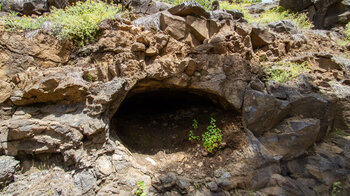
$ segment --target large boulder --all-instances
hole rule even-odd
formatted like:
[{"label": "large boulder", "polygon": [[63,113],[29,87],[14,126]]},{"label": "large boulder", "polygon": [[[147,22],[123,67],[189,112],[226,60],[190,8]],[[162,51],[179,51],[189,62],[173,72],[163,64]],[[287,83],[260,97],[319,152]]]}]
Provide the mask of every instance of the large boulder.
[{"label": "large boulder", "polygon": [[270,1],[272,2],[261,3],[263,2],[259,3],[255,3],[245,6],[246,9],[248,9],[249,13],[256,15],[254,14],[260,14],[274,8],[278,6],[278,1],[272,1],[274,2]]},{"label": "large boulder", "polygon": [[300,11],[307,8],[311,5],[312,5],[312,0],[280,0],[279,3],[279,5],[285,8],[295,11]]},{"label": "large boulder", "polygon": [[44,0],[2,0],[2,11],[9,12],[9,11],[13,11],[21,13],[25,15],[30,15],[35,14],[40,15],[44,12],[50,11],[49,10],[49,6],[48,1]]},{"label": "large boulder", "polygon": [[337,181],[341,181],[341,182],[345,181],[348,175],[349,170],[347,170],[336,162],[338,159],[331,159],[318,154],[317,155],[304,157],[287,162],[287,168],[289,172],[291,177],[296,178],[314,178],[323,183],[331,187],[333,183]]},{"label": "large boulder", "polygon": [[158,1],[150,0],[131,0],[129,4],[127,5],[130,7],[132,7],[133,11],[137,13],[148,14],[154,14],[160,11],[162,11],[167,9],[170,7],[166,4]]},{"label": "large boulder", "polygon": [[286,176],[282,176],[278,174],[273,174],[275,175],[272,175],[270,180],[266,188],[265,188],[260,191],[270,196],[289,195],[304,195],[313,196],[317,195],[314,191],[310,189],[305,185],[303,183]]},{"label": "large boulder", "polygon": [[274,40],[275,36],[271,33],[267,27],[256,24],[255,24],[253,25],[252,26],[251,39],[253,47],[254,48],[260,48],[266,46],[272,42]]},{"label": "large boulder", "polygon": [[147,15],[143,17],[138,18],[132,22],[136,26],[142,26],[147,30],[154,30],[158,31],[161,30],[160,21],[161,13],[157,13],[155,14]]},{"label": "large boulder", "polygon": [[279,122],[288,114],[288,102],[283,100],[279,100],[270,95],[265,94],[261,92],[253,90],[247,90],[245,94],[245,98],[243,112],[243,117],[245,124],[249,130],[251,130],[254,134],[258,136],[262,134],[267,130],[269,130],[275,126]]},{"label": "large boulder", "polygon": [[186,18],[186,22],[190,28],[191,30],[191,31],[197,39],[198,40],[201,42],[205,40],[206,39],[208,39],[210,35],[208,34],[210,33],[209,30],[207,23],[207,21],[202,19],[197,18],[192,16],[187,16]]},{"label": "large boulder", "polygon": [[167,13],[162,13],[160,17],[160,26],[162,30],[166,32],[171,36],[177,40],[180,40],[184,38],[186,34],[186,23],[185,19],[179,16],[175,16]]},{"label": "large boulder", "polygon": [[[341,1],[342,0],[315,0],[314,3],[314,7],[315,5],[316,12],[313,19],[314,24],[316,28],[324,28],[325,17],[330,6],[331,6]],[[328,25],[332,25],[334,24],[330,24]]]},{"label": "large boulder", "polygon": [[60,68],[53,68],[45,71],[45,73],[40,73],[36,72],[35,74],[21,73],[16,75],[14,79],[15,83],[22,87],[18,88],[15,88],[11,98],[10,98],[13,103],[17,105],[23,105],[35,103],[52,102],[57,102],[61,101],[67,103],[75,103],[85,101],[85,97],[87,93],[88,88],[82,76],[82,70],[74,68],[72,69],[65,69],[66,72],[63,74],[59,74],[56,72],[64,71]]},{"label": "large boulder", "polygon": [[268,132],[263,135],[260,139],[263,145],[273,152],[275,156],[281,156],[285,159],[292,159],[302,154],[317,140],[317,136],[320,129],[320,121],[317,119],[287,119],[273,130]]},{"label": "large boulder", "polygon": [[346,0],[342,1],[343,0],[280,0],[279,5],[287,9],[300,12],[301,11],[307,11],[309,19],[314,23],[315,27],[319,29],[324,28],[328,28],[340,23],[344,24],[350,21],[350,1]]},{"label": "large boulder", "polygon": [[259,136],[275,127],[282,120],[288,117],[295,117],[302,116],[305,118],[312,118],[320,120],[320,131],[318,134],[318,139],[319,139],[326,135],[330,128],[329,123],[332,119],[333,110],[332,109],[332,102],[326,97],[315,94],[302,94],[294,88],[285,85],[278,84],[274,85],[268,85],[267,88],[270,94],[266,94],[255,90],[246,90],[243,111],[243,117],[246,127],[250,130],[257,136]]},{"label": "large boulder", "polygon": [[338,23],[345,24],[350,21],[350,0],[345,0],[336,3],[330,6],[327,10],[327,12],[324,19],[324,23],[323,26],[326,27],[330,27],[333,25]]},{"label": "large boulder", "polygon": [[215,11],[210,11],[210,16],[211,14],[210,19],[211,19],[219,21],[224,20],[231,20],[233,19],[232,15],[225,10],[226,11],[222,10],[213,10]]},{"label": "large boulder", "polygon": [[244,16],[243,12],[242,12],[238,10],[232,9],[230,10],[226,10],[226,12],[232,15],[233,19],[237,19],[235,20],[243,18]]},{"label": "large boulder", "polygon": [[280,21],[274,22],[267,25],[272,29],[272,30],[278,33],[296,34],[299,32],[298,26],[292,21],[290,20],[282,20]]},{"label": "large boulder", "polygon": [[74,181],[74,185],[78,188],[80,194],[86,194],[90,195],[93,194],[93,189],[96,185],[96,179],[92,172],[88,170],[84,170],[79,172],[73,176]]},{"label": "large boulder", "polygon": [[184,16],[191,15],[200,17],[209,18],[210,17],[210,13],[205,10],[201,5],[196,2],[192,1],[185,1],[185,2],[179,5],[173,7],[168,10],[171,14],[179,16]]},{"label": "large boulder", "polygon": [[13,180],[13,177],[16,171],[18,171],[20,165],[18,164],[21,163],[13,158],[15,157],[5,156],[0,156],[0,185],[5,184],[3,183],[8,183]]}]

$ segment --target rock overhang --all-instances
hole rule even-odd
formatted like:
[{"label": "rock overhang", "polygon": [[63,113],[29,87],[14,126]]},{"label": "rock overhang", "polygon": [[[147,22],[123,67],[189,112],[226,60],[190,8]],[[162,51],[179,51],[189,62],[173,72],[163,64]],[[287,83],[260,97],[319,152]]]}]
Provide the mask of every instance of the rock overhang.
[{"label": "rock overhang", "polygon": [[[14,62],[13,74],[5,79],[6,85],[14,88],[13,93],[5,98],[5,104],[11,103],[16,111],[9,116],[7,120],[0,125],[3,130],[0,137],[1,153],[16,156],[19,152],[28,154],[61,153],[67,166],[75,165],[76,168],[96,168],[96,172],[102,169],[103,163],[112,160],[118,163],[112,167],[123,167],[123,171],[134,164],[128,151],[118,140],[112,140],[110,136],[111,120],[121,104],[134,94],[158,90],[162,88],[179,89],[207,96],[229,108],[242,112],[245,133],[249,138],[249,146],[242,156],[249,162],[243,166],[239,163],[231,163],[232,168],[245,168],[241,171],[250,171],[253,167],[258,173],[262,173],[277,179],[282,178],[280,160],[287,161],[296,159],[318,140],[322,138],[332,129],[334,116],[333,105],[336,101],[316,89],[308,80],[303,79],[285,84],[264,82],[263,73],[257,60],[259,51],[278,58],[302,49],[315,36],[299,31],[291,31],[273,35],[274,39],[264,39],[265,34],[271,34],[270,29],[255,30],[247,23],[234,21],[225,13],[210,13],[210,17],[178,16],[181,23],[185,22],[183,38],[172,37],[170,33],[148,31],[119,19],[101,22],[102,35],[98,42],[83,48],[76,52],[66,51],[60,60],[55,57],[64,50],[56,41],[58,51],[54,51],[52,58],[47,58],[46,52],[39,55],[28,46],[22,54],[16,41],[28,43],[20,37],[5,33],[0,41],[7,54],[15,53],[29,62],[34,69],[18,66],[22,62]],[[212,35],[210,29],[200,29],[191,27],[194,21],[206,25],[216,21],[220,28]],[[266,179],[256,178],[250,185],[246,178],[244,182],[256,190],[266,185]],[[230,179],[218,178],[217,183],[220,188],[230,189],[235,186],[241,186],[236,183],[227,183]],[[257,46],[253,43],[256,36],[265,42]],[[36,43],[45,38],[41,35],[30,42]],[[342,97],[340,104],[348,104],[346,97]],[[333,57],[325,56],[321,58],[329,59],[337,64]],[[230,173],[244,178],[234,170]],[[318,54],[311,54],[312,58],[320,58]],[[320,67],[325,66],[324,61],[319,61]],[[0,63],[11,63],[1,58]],[[13,41],[4,42],[6,36]],[[343,71],[342,66],[337,66],[337,70]],[[344,110],[346,116],[346,107],[340,107]],[[34,145],[27,147],[28,142]],[[114,153],[118,156],[108,156]]]}]

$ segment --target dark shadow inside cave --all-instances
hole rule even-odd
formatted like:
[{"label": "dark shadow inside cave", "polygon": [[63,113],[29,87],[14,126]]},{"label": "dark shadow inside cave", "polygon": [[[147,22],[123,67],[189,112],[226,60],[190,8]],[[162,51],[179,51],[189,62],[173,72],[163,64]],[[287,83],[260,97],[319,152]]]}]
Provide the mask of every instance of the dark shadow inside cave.
[{"label": "dark shadow inside cave", "polygon": [[224,122],[226,118],[230,118],[234,115],[236,115],[234,111],[223,107],[223,101],[218,97],[211,94],[168,88],[155,89],[156,90],[131,93],[127,96],[112,119],[111,124],[111,128],[120,139],[125,146],[132,152],[152,155],[160,151],[165,151],[168,153],[184,151],[194,143],[188,141],[189,132],[192,128],[193,119],[197,120],[199,125],[198,129],[194,130],[195,135],[199,136],[204,132],[209,124],[211,116],[217,120],[217,125]]}]

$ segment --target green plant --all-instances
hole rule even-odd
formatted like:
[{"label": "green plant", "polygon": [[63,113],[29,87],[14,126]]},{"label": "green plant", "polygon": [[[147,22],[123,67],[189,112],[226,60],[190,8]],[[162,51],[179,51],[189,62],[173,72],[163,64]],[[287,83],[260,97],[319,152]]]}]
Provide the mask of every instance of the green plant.
[{"label": "green plant", "polygon": [[18,17],[16,13],[12,13],[7,17],[5,19],[5,25],[8,30],[12,30],[19,29],[27,30],[40,29],[44,21],[50,21],[53,30],[52,34],[62,39],[71,38],[75,44],[82,46],[95,40],[100,32],[98,26],[99,23],[104,20],[114,18],[116,14],[122,11],[122,7],[120,6],[109,5],[109,4],[99,1],[87,1],[85,2],[78,2],[73,6],[69,6],[64,9],[59,9],[53,8],[50,15],[46,16],[46,15],[39,17],[35,18],[27,17],[29,16]]},{"label": "green plant", "polygon": [[341,188],[342,190],[341,182],[337,181],[333,183],[332,186],[331,196],[336,196],[339,192],[340,194]]},{"label": "green plant", "polygon": [[213,118],[211,118],[210,124],[207,128],[207,130],[202,136],[203,145],[205,148],[209,153],[213,153],[213,151],[220,148],[221,146],[222,136],[221,132],[223,131],[217,127],[215,123],[217,121]]},{"label": "green plant", "polygon": [[266,54],[261,55],[259,57],[259,61],[262,62],[267,62],[268,60],[268,58]]},{"label": "green plant", "polygon": [[86,77],[88,77],[88,81],[91,82],[95,81],[94,80],[93,76],[91,74],[87,74],[89,75]]},{"label": "green plant", "polygon": [[195,189],[200,189],[201,185],[199,183],[195,182],[194,181],[194,185]]},{"label": "green plant", "polygon": [[[190,129],[189,134],[189,141],[199,141],[200,139],[200,137],[199,136],[195,136],[192,129],[191,131]],[[194,129],[195,131],[198,127],[198,121],[195,119],[193,119],[193,123],[192,126]]]},{"label": "green plant", "polygon": [[314,26],[313,25],[309,20],[306,13],[293,13],[293,12],[282,7],[278,7],[267,11],[261,14],[254,22],[261,23],[269,23],[287,19],[291,20],[299,27],[305,29],[310,29]]},{"label": "green plant", "polygon": [[52,21],[59,30],[55,35],[62,38],[66,38],[69,37],[75,42],[82,46],[89,42],[94,41],[99,33],[98,25],[101,21],[112,18],[118,13],[122,11],[122,6],[117,6],[109,5],[103,2],[97,1],[87,1],[85,2],[77,2],[75,6],[68,6],[65,10],[61,9],[53,9],[50,15],[48,16],[48,20]]},{"label": "green plant", "polygon": [[137,186],[136,195],[139,196],[146,196],[146,193],[144,191],[146,190],[143,190],[147,187],[144,185],[144,181],[139,181],[137,182]]},{"label": "green plant", "polygon": [[337,136],[335,135],[344,136],[350,136],[350,134],[344,131],[343,129],[336,128],[329,134],[332,136]]},{"label": "green plant", "polygon": [[345,26],[345,31],[346,39],[350,40],[350,22],[346,24],[348,25]]},{"label": "green plant", "polygon": [[350,21],[345,27],[344,31],[345,37],[344,39],[340,39],[336,41],[337,44],[341,46],[345,46],[349,44],[350,44]]},{"label": "green plant", "polygon": [[293,79],[300,75],[302,73],[311,71],[311,70],[306,62],[301,63],[301,64],[289,62],[290,61],[286,62],[279,62],[277,63],[273,66],[268,66],[264,67],[265,71],[267,74],[267,79],[269,80],[273,80],[282,83],[284,83]]},{"label": "green plant", "polygon": [[39,17],[33,18],[25,15],[21,17],[18,16],[18,13],[14,12],[10,12],[10,14],[6,17],[4,17],[4,22],[8,30],[10,31],[18,29],[31,30],[40,29],[42,25],[42,23],[46,21],[47,19],[44,17]]}]

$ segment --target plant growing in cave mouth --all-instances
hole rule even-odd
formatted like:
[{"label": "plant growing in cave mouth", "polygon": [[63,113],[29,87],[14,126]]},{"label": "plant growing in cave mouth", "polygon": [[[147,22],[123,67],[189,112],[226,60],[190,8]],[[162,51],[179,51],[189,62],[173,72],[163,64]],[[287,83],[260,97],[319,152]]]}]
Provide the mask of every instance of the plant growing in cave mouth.
[{"label": "plant growing in cave mouth", "polygon": [[137,184],[136,196],[146,196],[146,192],[145,194],[144,190],[146,187],[146,185],[144,185],[144,181],[138,181]]},{"label": "plant growing in cave mouth", "polygon": [[[193,142],[201,140],[200,139],[200,137],[199,136],[195,136],[192,129],[191,131],[190,129],[189,133],[189,137],[188,140]],[[195,119],[193,119],[193,123],[192,126],[194,130],[198,129],[198,121]]]},{"label": "plant growing in cave mouth", "polygon": [[210,124],[207,128],[207,130],[202,136],[203,145],[208,152],[211,153],[212,153],[217,149],[221,148],[222,134],[221,135],[222,130],[217,127],[215,123],[217,121],[213,118],[211,118]]},{"label": "plant growing in cave mouth", "polygon": [[[206,132],[202,134],[203,147],[210,153],[216,152],[215,151],[216,149],[220,149],[221,148],[222,134],[221,135],[222,130],[217,127],[215,123],[217,121],[213,118],[211,118],[210,123],[211,124],[207,127],[207,131]],[[200,136],[195,136],[192,130],[189,131],[189,136],[188,140],[192,142],[195,142],[200,140]],[[193,119],[193,123],[192,126],[194,129],[194,130],[198,129],[198,121],[195,119]]]}]

